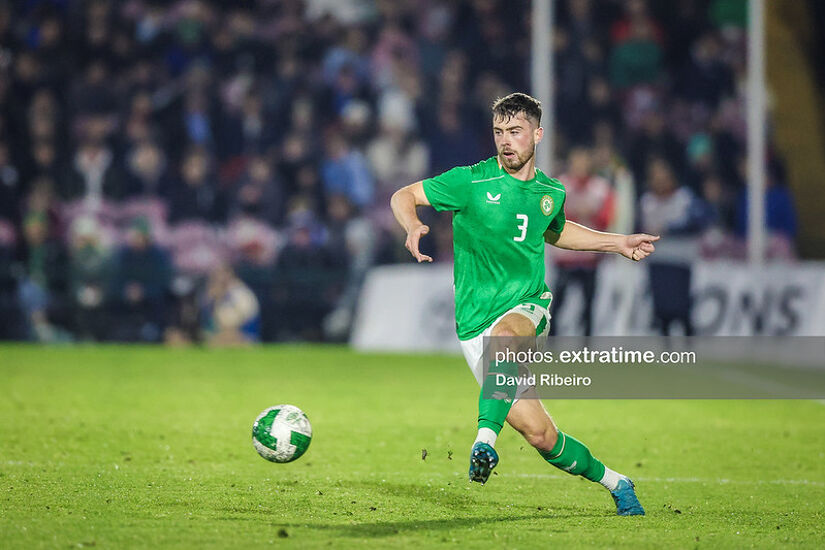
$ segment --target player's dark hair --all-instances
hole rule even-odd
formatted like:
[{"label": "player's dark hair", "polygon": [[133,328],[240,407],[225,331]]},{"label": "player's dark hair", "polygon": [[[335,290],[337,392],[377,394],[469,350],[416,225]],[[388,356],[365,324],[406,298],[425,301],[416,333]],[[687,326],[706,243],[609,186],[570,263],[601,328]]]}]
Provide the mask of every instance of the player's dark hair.
[{"label": "player's dark hair", "polygon": [[538,125],[541,122],[542,110],[540,101],[524,93],[516,92],[495,100],[492,106],[492,112],[494,116],[509,120],[514,117],[523,112],[528,119],[535,120]]}]

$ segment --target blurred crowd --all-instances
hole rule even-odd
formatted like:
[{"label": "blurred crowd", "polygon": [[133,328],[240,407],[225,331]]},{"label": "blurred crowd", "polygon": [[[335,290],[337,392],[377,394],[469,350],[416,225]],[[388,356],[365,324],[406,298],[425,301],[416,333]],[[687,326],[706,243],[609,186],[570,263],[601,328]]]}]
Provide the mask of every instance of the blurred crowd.
[{"label": "blurred crowd", "polygon": [[[364,274],[372,265],[409,260],[387,202],[397,188],[458,165],[471,164],[493,154],[489,107],[494,98],[516,90],[529,91],[531,6],[528,0],[259,0],[255,2],[106,0],[0,1],[0,338],[241,343],[263,340],[346,339]],[[568,217],[623,231],[638,229],[691,238],[691,257],[742,257],[747,215],[744,198],[746,1],[742,0],[568,0],[559,2],[554,38],[556,115],[554,171],[580,199],[568,202]],[[767,205],[772,257],[792,257],[797,224],[781,161],[771,151]],[[434,228],[424,245],[437,260],[451,259],[450,217],[429,214]],[[562,266],[572,272],[590,269],[596,260],[573,260]]]}]

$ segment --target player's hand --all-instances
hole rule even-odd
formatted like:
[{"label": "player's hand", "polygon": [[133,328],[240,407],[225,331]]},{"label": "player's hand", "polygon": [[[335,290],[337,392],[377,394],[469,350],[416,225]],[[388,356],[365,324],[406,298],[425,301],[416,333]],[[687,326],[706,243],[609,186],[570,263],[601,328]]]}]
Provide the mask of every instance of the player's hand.
[{"label": "player's hand", "polygon": [[429,232],[429,227],[423,224],[419,224],[410,230],[407,235],[405,246],[419,263],[424,262],[433,262],[432,258],[419,252],[419,242],[421,237]]},{"label": "player's hand", "polygon": [[660,239],[660,236],[655,236],[641,233],[639,234],[626,235],[620,245],[620,254],[629,259],[635,261],[639,261],[652,254],[655,250],[654,242]]}]

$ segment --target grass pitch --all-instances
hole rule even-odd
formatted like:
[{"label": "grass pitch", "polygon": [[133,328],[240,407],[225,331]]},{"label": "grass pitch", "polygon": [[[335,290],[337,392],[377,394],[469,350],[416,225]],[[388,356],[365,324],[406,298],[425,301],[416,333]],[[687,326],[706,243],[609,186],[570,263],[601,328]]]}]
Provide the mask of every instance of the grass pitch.
[{"label": "grass pitch", "polygon": [[[609,466],[634,478],[647,517],[616,518],[611,498],[601,487],[551,468],[511,430],[505,429],[497,445],[502,461],[485,487],[467,483],[468,454],[475,432],[477,386],[459,357],[364,355],[343,348],[275,347],[241,351],[181,350],[138,347],[43,348],[0,346],[0,542],[4,548],[247,547],[275,544],[283,547],[556,548],[595,547],[673,548],[823,547],[825,516],[825,405],[811,401],[562,401],[546,403],[561,428],[581,439]],[[259,411],[278,402],[299,405],[313,422],[314,438],[307,454],[293,464],[270,464],[254,453],[249,432]]]}]

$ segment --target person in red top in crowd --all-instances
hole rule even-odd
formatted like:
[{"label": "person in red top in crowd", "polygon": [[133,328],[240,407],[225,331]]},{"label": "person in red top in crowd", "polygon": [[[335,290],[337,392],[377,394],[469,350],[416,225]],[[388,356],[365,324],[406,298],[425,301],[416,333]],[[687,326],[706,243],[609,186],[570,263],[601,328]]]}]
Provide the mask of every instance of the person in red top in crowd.
[{"label": "person in red top in crowd", "polygon": [[[569,152],[567,172],[558,177],[567,190],[565,209],[567,219],[604,232],[614,218],[615,194],[609,181],[593,172],[591,151],[584,147],[575,147]],[[597,253],[571,253],[565,250],[554,251],[553,259],[557,269],[556,288],[552,304],[554,315],[561,310],[570,284],[579,284],[584,298],[584,306],[580,320],[584,325],[584,334],[588,336],[592,334],[593,314],[592,310],[595,291],[596,267],[603,256]]]},{"label": "person in red top in crowd", "polygon": [[641,25],[650,28],[653,40],[661,46],[665,46],[664,35],[661,26],[651,15],[646,0],[626,0],[624,7],[625,14],[624,17],[613,23],[610,29],[610,36],[612,44],[620,44],[630,39],[633,34],[633,27]]}]

